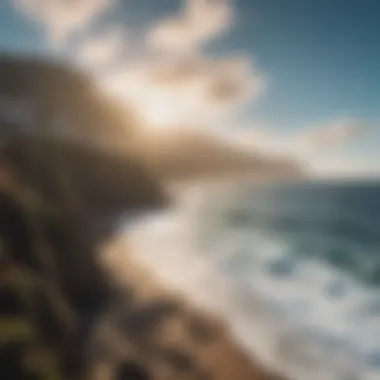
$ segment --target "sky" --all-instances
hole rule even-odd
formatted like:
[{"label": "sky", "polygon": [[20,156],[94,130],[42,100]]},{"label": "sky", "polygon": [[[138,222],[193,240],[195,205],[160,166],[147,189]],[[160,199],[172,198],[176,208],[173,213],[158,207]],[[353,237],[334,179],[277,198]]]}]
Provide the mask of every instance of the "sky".
[{"label": "sky", "polygon": [[72,61],[97,75],[107,87],[135,106],[146,119],[146,124],[157,131],[172,125],[186,125],[213,130],[258,148],[295,154],[310,162],[315,171],[328,175],[380,176],[380,22],[380,3],[375,0],[219,0],[80,0],[76,2],[61,0],[1,0],[0,5],[0,49],[30,54],[51,55]]}]

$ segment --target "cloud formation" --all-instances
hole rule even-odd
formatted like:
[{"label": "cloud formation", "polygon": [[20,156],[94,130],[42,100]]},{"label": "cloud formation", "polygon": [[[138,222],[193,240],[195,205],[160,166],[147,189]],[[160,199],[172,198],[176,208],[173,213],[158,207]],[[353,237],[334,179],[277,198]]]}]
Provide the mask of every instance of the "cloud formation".
[{"label": "cloud formation", "polygon": [[168,19],[159,20],[147,33],[146,55],[149,59],[136,59],[134,52],[129,53],[135,60],[134,65],[120,54],[128,44],[124,25],[115,25],[103,34],[93,35],[88,29],[96,18],[116,4],[113,0],[77,0],[74,5],[66,0],[14,0],[21,10],[35,20],[39,20],[45,27],[51,43],[56,47],[62,47],[71,37],[75,36],[76,50],[73,58],[81,67],[96,72],[109,65],[117,64],[122,69],[103,79],[105,85],[135,107],[147,125],[174,125],[178,124],[215,125],[227,120],[239,106],[247,104],[263,87],[263,81],[260,75],[252,66],[250,57],[242,56],[228,56],[217,59],[208,57],[201,49],[204,43],[222,35],[232,26],[235,12],[230,0],[186,0],[180,13]]},{"label": "cloud formation", "polygon": [[114,3],[109,0],[80,0],[76,1],[58,0],[14,0],[15,6],[30,18],[40,23],[46,30],[49,40],[53,46],[58,47],[62,46],[73,34],[84,28],[99,15]]},{"label": "cloud formation", "polygon": [[228,139],[235,142],[243,148],[253,151],[258,151],[270,153],[273,155],[292,156],[303,160],[318,159],[328,151],[337,151],[351,140],[358,138],[365,129],[365,125],[359,121],[347,119],[335,119],[319,126],[309,128],[307,131],[292,135],[282,136],[271,129],[256,128],[252,127],[246,131],[231,133],[228,135]]},{"label": "cloud formation", "polygon": [[336,148],[343,144],[347,141],[355,138],[362,133],[364,129],[364,125],[355,120],[343,119],[338,119],[320,127],[318,127],[300,135],[299,138],[300,142],[306,145],[310,149],[314,151],[318,151],[321,149],[332,148]]},{"label": "cloud formation", "polygon": [[166,19],[159,23],[151,30],[147,33],[147,40],[150,46],[166,53],[193,53],[203,46],[203,44],[219,36],[228,30],[232,24],[234,16],[234,11],[230,0],[185,0],[182,11],[179,15]]},{"label": "cloud formation", "polygon": [[118,73],[114,79],[114,85],[120,89],[138,108],[144,109],[147,114],[151,116],[149,122],[161,124],[201,124],[216,123],[227,116],[236,107],[250,101],[253,94],[259,93],[263,86],[262,80],[250,66],[246,58],[237,58],[221,60],[216,60],[205,57],[196,57],[173,60],[169,59],[163,60],[158,60],[144,64],[139,64],[125,71],[122,78]]},{"label": "cloud formation", "polygon": [[259,93],[263,86],[263,80],[252,66],[250,57],[242,56],[224,57],[217,59],[208,57],[202,50],[204,44],[222,35],[229,30],[235,19],[235,10],[230,0],[185,0],[181,11],[173,17],[159,21],[147,34],[147,47],[157,54],[157,59],[146,65],[139,65],[141,83],[137,87],[144,87],[144,102],[151,98],[149,108],[153,111],[148,114],[154,115],[150,122],[161,124],[219,124],[228,118],[238,106],[244,105],[251,100],[253,95]]},{"label": "cloud formation", "polygon": [[127,43],[127,37],[126,37],[123,29],[119,27],[115,27],[98,36],[92,36],[82,40],[77,49],[76,56],[79,63],[86,67],[91,68],[101,66],[106,66],[113,64],[119,53],[125,50]]}]

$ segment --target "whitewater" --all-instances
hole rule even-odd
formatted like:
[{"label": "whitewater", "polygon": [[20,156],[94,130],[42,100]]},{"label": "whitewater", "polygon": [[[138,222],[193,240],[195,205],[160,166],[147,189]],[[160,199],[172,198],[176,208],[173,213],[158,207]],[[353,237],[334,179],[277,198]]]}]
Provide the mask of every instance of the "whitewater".
[{"label": "whitewater", "polygon": [[[362,186],[296,186],[278,188],[274,185],[267,188],[211,187],[191,187],[181,194],[175,208],[158,215],[145,217],[131,228],[130,235],[139,259],[156,273],[165,283],[182,292],[196,304],[223,316],[230,324],[236,338],[253,357],[271,369],[286,375],[292,380],[378,380],[380,376],[380,293],[378,287],[360,279],[358,262],[362,264],[362,272],[374,268],[376,255],[362,255],[366,260],[358,260],[351,266],[355,273],[341,265],[336,265],[337,252],[342,252],[343,264],[346,257],[358,257],[360,251],[375,249],[377,243],[375,230],[374,240],[362,233],[353,238],[346,220],[366,219],[354,210],[352,215],[346,214],[347,208],[341,200],[355,194],[358,198],[373,196],[374,203],[379,193],[373,190],[365,192]],[[334,228],[330,227],[331,221],[338,220]]]}]

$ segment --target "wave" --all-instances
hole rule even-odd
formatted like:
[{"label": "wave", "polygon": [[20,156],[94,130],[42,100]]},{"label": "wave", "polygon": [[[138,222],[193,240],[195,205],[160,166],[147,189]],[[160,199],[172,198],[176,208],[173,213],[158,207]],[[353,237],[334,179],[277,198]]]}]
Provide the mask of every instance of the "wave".
[{"label": "wave", "polygon": [[377,291],[359,282],[352,276],[316,256],[299,255],[296,245],[271,232],[254,228],[232,228],[225,223],[224,215],[232,201],[229,197],[193,191],[186,195],[175,211],[142,221],[133,231],[133,241],[139,252],[139,258],[155,270],[162,280],[184,293],[199,305],[222,315],[229,321],[236,336],[243,346],[264,364],[296,380],[360,380],[372,380],[380,378],[380,296]]}]

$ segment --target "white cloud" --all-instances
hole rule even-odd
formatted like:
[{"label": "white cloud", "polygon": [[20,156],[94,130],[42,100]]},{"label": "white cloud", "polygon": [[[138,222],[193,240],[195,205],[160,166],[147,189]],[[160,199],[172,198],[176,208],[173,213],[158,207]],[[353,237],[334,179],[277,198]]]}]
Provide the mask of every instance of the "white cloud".
[{"label": "white cloud", "polygon": [[380,172],[378,163],[380,162],[380,155],[366,156],[357,156],[337,154],[331,154],[321,157],[317,160],[312,160],[309,165],[309,169],[313,174],[317,176],[337,178],[380,178]]},{"label": "white cloud", "polygon": [[222,34],[228,30],[232,23],[234,17],[234,11],[230,0],[187,0],[181,13],[175,17],[167,19],[159,23],[148,33],[147,38],[148,42],[152,47],[165,52],[187,53],[196,50],[206,42]]},{"label": "white cloud", "polygon": [[167,124],[203,125],[227,123],[229,117],[237,108],[246,104],[263,89],[263,80],[256,70],[252,67],[251,58],[246,56],[219,58],[211,58],[199,50],[204,43],[224,33],[232,25],[234,10],[230,0],[187,0],[180,14],[170,19],[160,22],[147,34],[150,61],[141,61],[132,69],[129,64],[121,73],[115,73],[109,82],[114,90],[121,90],[122,94],[140,110],[147,123],[161,126]]},{"label": "white cloud", "polygon": [[115,62],[120,52],[124,50],[127,45],[127,38],[122,28],[118,27],[114,27],[102,35],[81,40],[77,49],[76,59],[83,65],[90,68],[101,66],[106,66]]},{"label": "white cloud", "polygon": [[364,125],[355,120],[343,119],[338,119],[328,123],[325,125],[318,127],[300,135],[299,138],[300,142],[306,146],[309,150],[318,151],[321,149],[332,148],[336,148],[338,147],[347,141],[356,137],[363,131]]},{"label": "white cloud", "polygon": [[123,77],[116,75],[113,82],[114,87],[119,87],[130,101],[135,102],[138,108],[142,109],[144,114],[148,117],[150,122],[161,124],[201,124],[216,123],[225,118],[237,107],[251,100],[253,95],[259,93],[263,86],[262,79],[251,66],[249,60],[245,57],[222,59],[217,60],[203,57],[189,57],[180,59],[157,60],[153,62],[138,64],[134,69],[128,68]]},{"label": "white cloud", "polygon": [[113,4],[112,0],[79,0],[75,1],[59,0],[14,0],[15,6],[29,17],[42,24],[46,29],[48,38],[53,46],[58,47],[62,46],[72,34],[88,26],[91,21]]},{"label": "white cloud", "polygon": [[[34,19],[39,19],[44,25],[52,43],[59,47],[78,31],[82,32],[76,40],[76,47],[74,61],[88,70],[93,71],[113,63],[124,64],[123,69],[106,79],[113,90],[121,91],[121,95],[136,106],[141,115],[146,116],[146,122],[156,125],[171,124],[216,124],[223,120],[227,122],[228,116],[239,106],[245,104],[262,89],[263,81],[253,68],[249,57],[230,57],[219,59],[210,58],[197,50],[205,42],[225,32],[232,23],[234,11],[230,0],[187,0],[181,14],[169,21],[160,22],[149,34],[151,43],[147,47],[151,61],[138,60],[134,68],[128,61],[120,62],[120,52],[126,47],[125,27],[114,25],[112,29],[101,35],[93,35],[87,28],[94,19],[115,3],[111,0],[79,0],[73,4],[64,0],[14,0],[20,9]],[[182,51],[187,50],[187,55],[171,55],[177,48]],[[165,53],[163,58],[155,49],[160,45]]]},{"label": "white cloud", "polygon": [[229,138],[242,147],[249,150],[266,152],[276,155],[284,155],[296,157],[316,164],[323,159],[327,152],[334,153],[338,152],[341,147],[351,139],[358,137],[365,128],[364,123],[359,121],[344,119],[339,119],[328,122],[317,127],[309,128],[306,132],[290,135],[282,136],[273,129],[252,127],[239,132],[231,132]]}]

